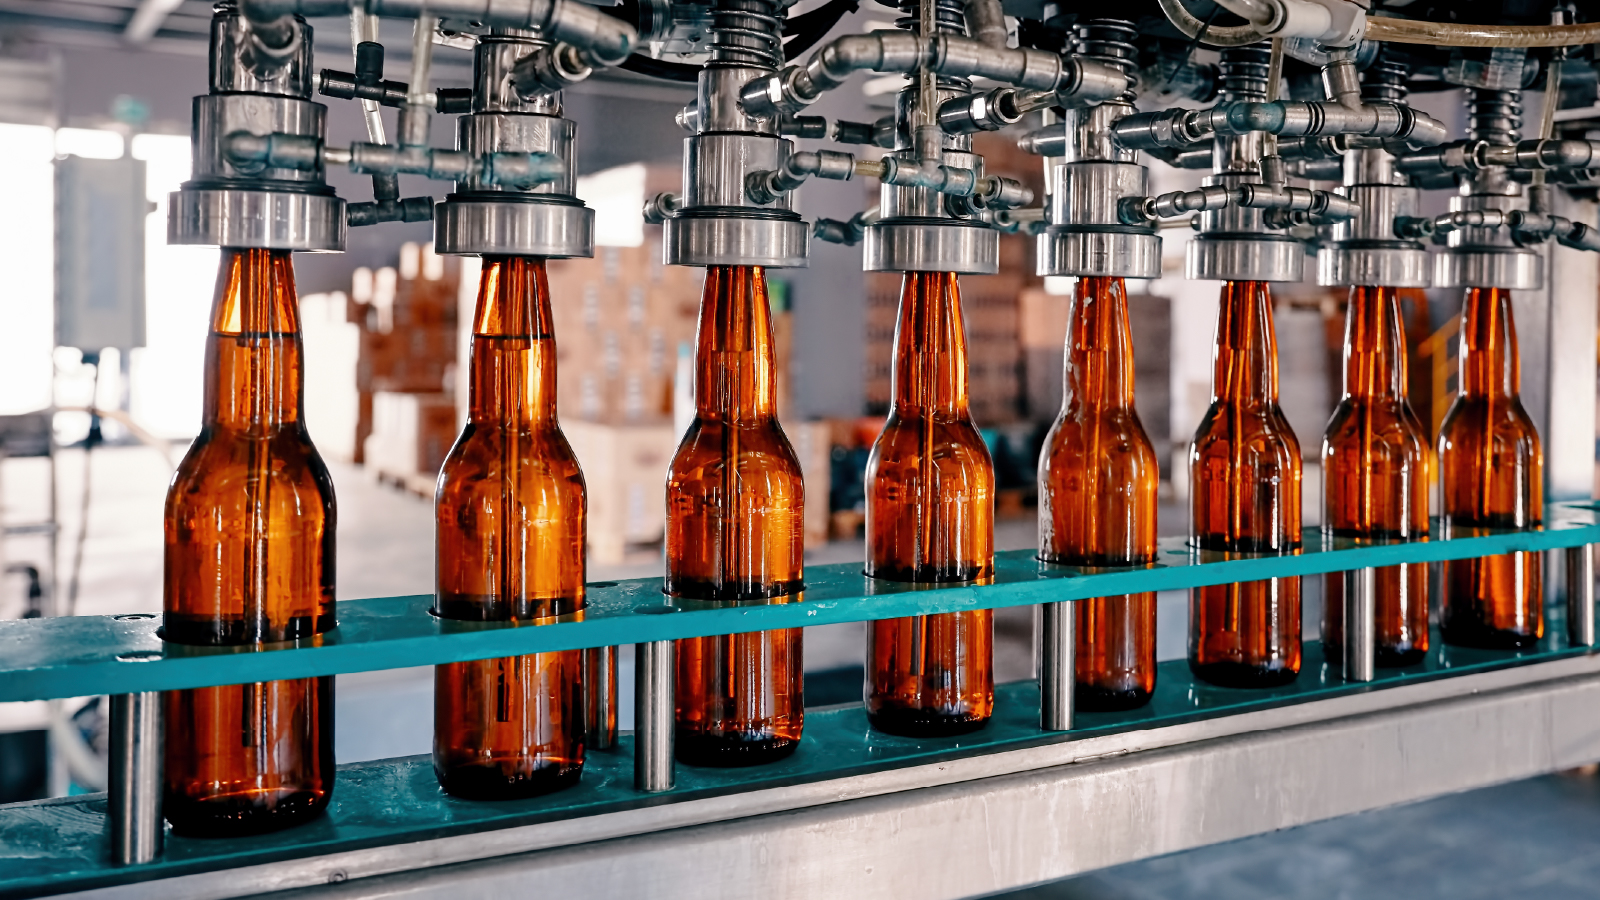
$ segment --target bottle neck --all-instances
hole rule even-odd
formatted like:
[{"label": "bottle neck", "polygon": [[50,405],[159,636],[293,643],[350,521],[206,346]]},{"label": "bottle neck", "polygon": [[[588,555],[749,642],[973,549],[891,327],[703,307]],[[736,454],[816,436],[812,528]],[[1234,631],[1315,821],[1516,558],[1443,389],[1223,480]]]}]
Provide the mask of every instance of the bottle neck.
[{"label": "bottle neck", "polygon": [[290,424],[300,420],[303,379],[298,305],[290,250],[224,248],[222,254],[208,340],[203,424],[249,432]]},{"label": "bottle neck", "polygon": [[1466,292],[1460,328],[1459,361],[1459,386],[1461,396],[1482,398],[1513,397],[1518,396],[1520,384],[1520,360],[1509,290],[1494,288],[1469,288]]},{"label": "bottle neck", "polygon": [[1344,347],[1344,394],[1346,398],[1400,402],[1406,398],[1408,373],[1405,338],[1396,288],[1376,286],[1352,287],[1349,296]]},{"label": "bottle neck", "polygon": [[1266,282],[1253,281],[1226,282],[1221,291],[1214,357],[1213,401],[1243,407],[1273,404],[1278,401],[1278,370],[1270,291]]},{"label": "bottle neck", "polygon": [[1082,277],[1077,282],[1068,318],[1068,332],[1065,349],[1065,399],[1068,407],[1102,410],[1131,409],[1134,402],[1134,363],[1124,278]]},{"label": "bottle neck", "polygon": [[546,267],[542,257],[485,257],[474,318],[469,397],[469,419],[472,423],[528,426],[556,422],[556,359]]},{"label": "bottle neck", "polygon": [[965,415],[968,407],[968,376],[965,338],[957,277],[956,273],[906,272],[904,279],[896,331],[891,412],[900,415],[940,414],[953,417]]},{"label": "bottle neck", "polygon": [[694,394],[698,418],[735,423],[750,423],[775,417],[773,344],[770,310],[763,268],[758,266],[714,266],[707,269],[698,324]]}]

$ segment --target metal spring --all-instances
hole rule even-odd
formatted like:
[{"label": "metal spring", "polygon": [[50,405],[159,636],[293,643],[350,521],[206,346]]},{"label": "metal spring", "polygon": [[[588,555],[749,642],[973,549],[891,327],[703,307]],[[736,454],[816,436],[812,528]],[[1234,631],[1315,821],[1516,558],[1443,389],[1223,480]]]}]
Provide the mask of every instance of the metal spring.
[{"label": "metal spring", "polygon": [[[935,0],[935,17],[938,33],[962,36],[967,36],[964,0]],[[895,26],[905,30],[915,32],[919,30],[920,20],[920,3],[916,0],[899,0],[898,7],[903,15],[895,20]]]},{"label": "metal spring", "polygon": [[1271,53],[1269,45],[1265,42],[1223,49],[1220,54],[1220,100],[1225,101],[1265,101],[1267,97],[1267,84]]},{"label": "metal spring", "polygon": [[1407,79],[1409,78],[1411,69],[1408,64],[1391,58],[1386,52],[1381,54],[1363,74],[1362,85],[1364,99],[1379,102],[1403,103],[1408,93]]},{"label": "metal spring", "polygon": [[782,20],[777,14],[777,0],[719,0],[712,13],[712,29],[711,60],[718,63],[759,68],[776,71],[784,62],[781,40]]},{"label": "metal spring", "polygon": [[1467,96],[1468,116],[1468,136],[1470,140],[1486,141],[1498,145],[1515,144],[1519,138],[1521,123],[1520,91],[1512,90],[1470,89]]},{"label": "metal spring", "polygon": [[1130,104],[1134,101],[1137,84],[1137,49],[1133,42],[1138,33],[1134,21],[1111,18],[1095,18],[1080,24],[1077,42],[1078,52],[1088,58],[1105,63],[1120,70],[1129,76],[1129,89],[1116,99]]}]

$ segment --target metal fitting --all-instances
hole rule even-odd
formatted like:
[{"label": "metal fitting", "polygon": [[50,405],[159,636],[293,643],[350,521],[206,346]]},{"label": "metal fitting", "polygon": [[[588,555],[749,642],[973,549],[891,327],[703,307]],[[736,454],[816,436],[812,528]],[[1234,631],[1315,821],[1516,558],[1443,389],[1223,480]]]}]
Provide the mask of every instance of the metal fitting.
[{"label": "metal fitting", "polygon": [[796,189],[808,178],[813,176],[833,180],[850,180],[856,172],[856,159],[849,154],[826,150],[822,151],[801,151],[789,155],[778,169],[753,171],[746,176],[747,195],[756,204],[771,204],[784,194]]},{"label": "metal fitting", "polygon": [[951,98],[940,105],[937,114],[938,123],[945,132],[951,134],[968,134],[984,131],[996,131],[1020,121],[1026,111],[1018,108],[1016,88],[998,88],[987,93]]},{"label": "metal fitting", "polygon": [[326,136],[326,107],[311,101],[310,26],[293,21],[296,41],[269,66],[259,65],[257,38],[273,33],[258,22],[276,22],[278,15],[247,21],[233,6],[221,5],[211,23],[211,93],[194,98],[193,176],[169,197],[168,243],[297,250],[343,250],[346,238],[345,205],[326,184],[321,148]]},{"label": "metal fitting", "polygon": [[555,43],[522,29],[500,27],[479,38],[474,49],[473,111],[457,119],[457,151],[430,151],[436,161],[458,155],[472,162],[454,173],[455,190],[434,208],[435,244],[439,253],[552,257],[587,257],[593,255],[593,213],[575,195],[576,124],[563,117],[558,83],[578,74],[568,66],[590,66],[586,56],[572,45]]}]

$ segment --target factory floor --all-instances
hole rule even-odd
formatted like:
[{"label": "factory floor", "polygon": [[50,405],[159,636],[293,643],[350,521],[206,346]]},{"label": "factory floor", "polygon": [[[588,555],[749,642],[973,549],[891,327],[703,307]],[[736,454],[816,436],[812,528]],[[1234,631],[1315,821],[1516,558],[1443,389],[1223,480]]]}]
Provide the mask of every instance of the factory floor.
[{"label": "factory floor", "polygon": [[[1168,900],[1393,896],[1412,898],[1588,897],[1600,892],[1600,781],[1592,773],[1541,778],[1326,822],[1136,863],[1005,895],[1006,900]],[[161,601],[161,516],[169,463],[145,447],[110,447],[92,453],[92,492],[75,611],[88,615],[159,610]],[[427,592],[432,587],[432,504],[370,480],[358,467],[331,465],[339,502],[338,596],[345,599]],[[431,734],[431,670],[421,668],[339,677],[336,754],[341,763],[428,752]],[[864,627],[849,625],[807,629],[807,701],[817,705],[859,698]],[[48,510],[48,468],[43,460],[17,459],[0,463],[0,497],[7,526],[42,519]],[[1027,678],[1031,646],[1031,611],[1014,610],[997,615],[996,656],[1001,681]],[[62,566],[69,573],[79,531],[83,454],[71,449],[58,456]],[[1160,594],[1158,656],[1178,659],[1185,651],[1187,607],[1181,592]],[[49,554],[44,537],[14,534],[0,546],[5,564],[41,563]],[[1034,522],[1026,517],[997,524],[997,549],[1033,547]],[[0,617],[18,616],[26,599],[24,576],[13,572],[0,581]],[[815,548],[806,556],[812,564],[860,560],[860,543],[837,543]],[[591,581],[658,574],[659,562],[647,560],[624,567],[590,568]],[[31,726],[26,704],[0,704],[0,732]],[[625,651],[620,681],[623,728],[631,727],[631,661]],[[1163,509],[1163,533],[1182,530],[1181,510]],[[1311,579],[1306,620],[1315,623],[1320,603]],[[70,580],[64,573],[60,595],[64,602]]]}]

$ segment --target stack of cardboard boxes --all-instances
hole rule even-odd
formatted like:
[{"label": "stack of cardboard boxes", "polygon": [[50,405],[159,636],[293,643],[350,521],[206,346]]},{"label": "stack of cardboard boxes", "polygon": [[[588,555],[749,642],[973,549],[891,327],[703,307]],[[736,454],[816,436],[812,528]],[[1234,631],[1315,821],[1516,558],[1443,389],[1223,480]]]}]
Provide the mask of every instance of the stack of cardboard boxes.
[{"label": "stack of cardboard boxes", "polygon": [[458,434],[456,382],[462,264],[458,258],[436,256],[429,245],[406,244],[401,249],[399,270],[358,271],[353,282],[352,318],[362,325],[357,381],[360,403],[356,432],[361,462],[379,478],[430,496],[438,470]]},{"label": "stack of cardboard boxes", "polygon": [[584,472],[589,504],[588,542],[591,559],[603,565],[624,562],[630,548],[661,541],[665,523],[664,478],[679,436],[673,425],[674,391],[680,344],[693,344],[702,274],[699,270],[662,265],[659,229],[648,229],[644,245],[636,247],[597,247],[595,258],[550,261],[548,268],[558,359],[557,396],[562,425]]}]

